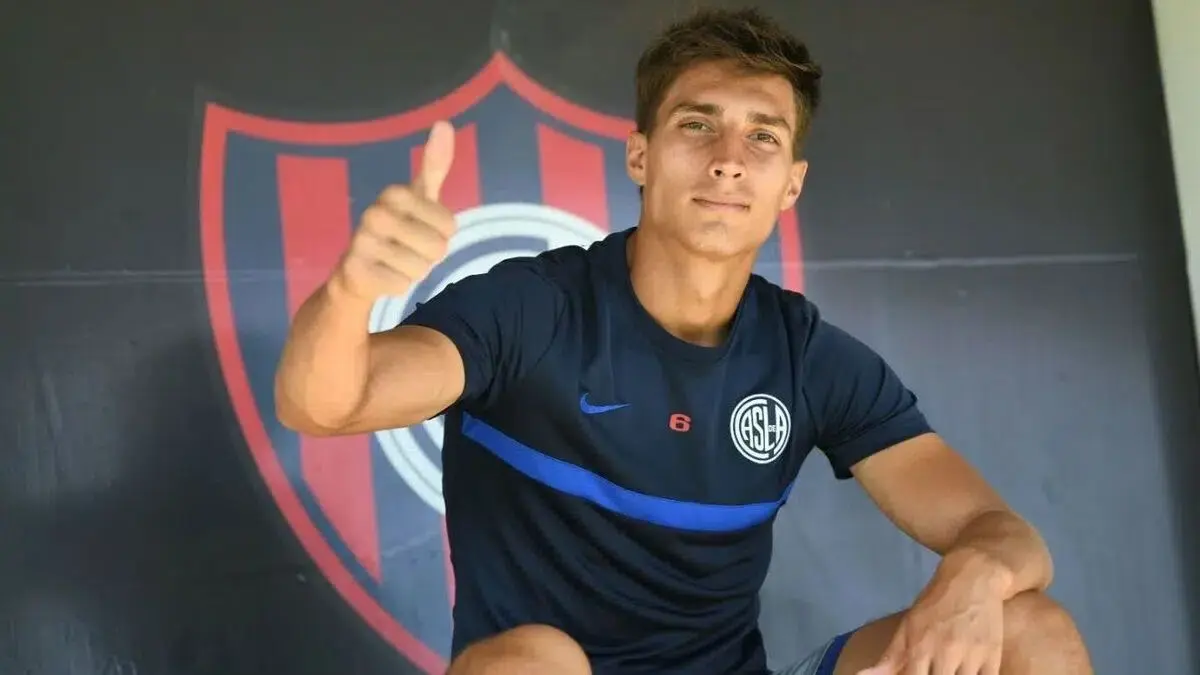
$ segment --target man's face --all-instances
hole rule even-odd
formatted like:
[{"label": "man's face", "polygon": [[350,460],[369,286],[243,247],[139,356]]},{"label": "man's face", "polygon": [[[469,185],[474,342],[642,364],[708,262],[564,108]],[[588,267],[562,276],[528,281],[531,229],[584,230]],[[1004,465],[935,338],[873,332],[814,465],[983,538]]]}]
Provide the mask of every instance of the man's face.
[{"label": "man's face", "polygon": [[627,145],[627,169],[634,182],[643,187],[644,225],[673,237],[695,253],[716,258],[742,255],[757,250],[771,233],[780,212],[792,206],[799,196],[807,164],[794,159],[792,152],[797,113],[793,89],[782,76],[749,74],[725,63],[705,63],[685,71],[672,85],[656,114],[656,122],[649,136],[633,133]]}]

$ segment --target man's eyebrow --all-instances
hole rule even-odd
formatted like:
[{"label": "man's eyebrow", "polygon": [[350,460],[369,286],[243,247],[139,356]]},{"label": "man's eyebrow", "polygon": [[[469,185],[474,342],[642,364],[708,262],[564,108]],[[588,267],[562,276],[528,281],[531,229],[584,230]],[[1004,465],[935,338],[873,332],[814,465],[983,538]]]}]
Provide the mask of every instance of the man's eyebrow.
[{"label": "man's eyebrow", "polygon": [[721,107],[714,104],[709,104],[686,101],[676,105],[671,111],[671,115],[682,113],[695,113],[709,115],[719,115],[723,110]]},{"label": "man's eyebrow", "polygon": [[759,112],[752,112],[749,116],[750,121],[757,124],[768,126],[780,127],[789,131],[792,129],[785,118],[781,116],[768,114]]},{"label": "man's eyebrow", "polygon": [[[686,101],[676,105],[671,111],[671,116],[683,113],[694,113],[712,116],[719,116],[724,110],[721,106],[713,104]],[[781,116],[760,112],[751,112],[748,116],[749,121],[755,124],[782,128],[791,132],[791,126],[785,118]]]}]

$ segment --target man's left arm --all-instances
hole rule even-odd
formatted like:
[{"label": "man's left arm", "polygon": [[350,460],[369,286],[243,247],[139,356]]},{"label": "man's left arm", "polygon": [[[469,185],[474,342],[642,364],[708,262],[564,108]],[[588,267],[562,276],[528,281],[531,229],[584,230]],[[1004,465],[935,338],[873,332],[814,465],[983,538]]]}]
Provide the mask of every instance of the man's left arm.
[{"label": "man's left arm", "polygon": [[877,506],[899,528],[919,543],[943,557],[936,578],[967,575],[998,592],[1005,601],[1022,592],[1031,590],[1044,591],[1053,579],[1053,563],[1045,542],[1035,528],[1013,511],[972,466],[936,433],[927,432],[874,453],[851,467],[851,472]]},{"label": "man's left arm", "polygon": [[837,479],[855,478],[888,518],[912,538],[943,557],[935,581],[967,575],[997,590],[1006,600],[1026,590],[1045,590],[1053,577],[1051,557],[1042,538],[1033,527],[1013,511],[972,466],[936,433],[919,408],[916,397],[880,354],[840,328],[824,321],[810,304],[812,313],[804,347],[805,391],[809,413],[816,426],[816,445],[828,456]]}]

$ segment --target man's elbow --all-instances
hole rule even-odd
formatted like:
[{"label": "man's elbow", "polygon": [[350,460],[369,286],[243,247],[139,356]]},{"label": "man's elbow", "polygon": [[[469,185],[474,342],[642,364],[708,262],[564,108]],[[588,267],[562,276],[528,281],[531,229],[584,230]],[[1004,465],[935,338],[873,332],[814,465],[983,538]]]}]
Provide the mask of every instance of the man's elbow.
[{"label": "man's elbow", "polygon": [[284,428],[302,435],[313,437],[328,437],[344,435],[340,428],[321,424],[309,417],[284,413],[277,410],[277,418]]},{"label": "man's elbow", "polygon": [[1005,547],[1019,554],[1025,563],[1021,565],[1032,578],[1025,577],[1033,589],[1043,592],[1049,589],[1054,579],[1054,561],[1047,542],[1038,529],[1028,520],[1010,508],[1002,508],[992,512],[987,516],[992,521],[1001,541],[1005,542]]},{"label": "man's elbow", "polygon": [[302,413],[292,406],[280,403],[276,405],[276,418],[284,428],[297,433],[309,436],[329,436],[336,435],[336,429],[317,422],[311,416]]},{"label": "man's elbow", "polygon": [[1047,588],[1053,576],[1054,568],[1053,559],[1048,544],[1037,527],[1033,525],[1030,521],[1011,509],[1006,509],[1005,513],[1023,534],[1029,545],[1040,557],[1044,571],[1045,581]]},{"label": "man's elbow", "polygon": [[275,393],[275,416],[282,426],[297,433],[313,437],[326,437],[344,435],[349,422],[349,415],[332,414],[328,411],[322,411],[319,406],[299,404],[281,387],[277,386]]},{"label": "man's elbow", "polygon": [[1053,582],[1055,573],[1055,565],[1053,557],[1048,544],[1037,528],[1027,521],[1023,520],[1029,529],[1038,549],[1041,553],[1043,572],[1041,580],[1038,590],[1043,592],[1047,591]]}]

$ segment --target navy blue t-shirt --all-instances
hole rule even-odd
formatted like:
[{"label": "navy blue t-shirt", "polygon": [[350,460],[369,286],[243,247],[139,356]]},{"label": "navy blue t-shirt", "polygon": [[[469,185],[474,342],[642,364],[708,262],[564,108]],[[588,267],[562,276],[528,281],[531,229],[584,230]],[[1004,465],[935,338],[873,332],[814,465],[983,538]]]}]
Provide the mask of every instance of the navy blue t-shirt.
[{"label": "navy blue t-shirt", "polygon": [[677,339],[655,322],[634,296],[626,258],[627,229],[585,248],[572,246],[501,262],[486,273],[459,280],[416,309],[404,322],[436,329],[455,342],[465,362],[466,392],[446,413],[443,464],[447,526],[456,584],[452,654],[480,639],[525,623],[557,626],[583,645],[596,673],[675,672],[714,674],[767,672],[758,622],[758,594],[771,562],[773,522],[812,447],[824,451],[837,477],[845,480],[856,461],[930,429],[913,396],[879,354],[823,319],[809,300],[754,275],[738,308],[731,331],[721,347],[704,347]]}]

